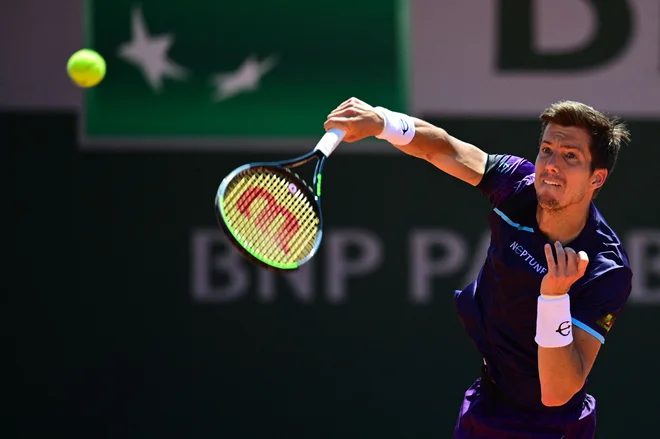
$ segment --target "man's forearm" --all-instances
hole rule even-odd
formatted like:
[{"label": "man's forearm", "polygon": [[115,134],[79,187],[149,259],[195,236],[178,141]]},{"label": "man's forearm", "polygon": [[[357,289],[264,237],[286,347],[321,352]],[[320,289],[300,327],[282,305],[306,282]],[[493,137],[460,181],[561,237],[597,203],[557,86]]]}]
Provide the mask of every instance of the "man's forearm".
[{"label": "man's forearm", "polygon": [[550,348],[538,347],[538,366],[543,404],[547,406],[557,406],[565,404],[576,393],[581,389],[584,384],[586,375],[581,355],[573,342],[567,346],[555,348]]},{"label": "man's forearm", "polygon": [[453,149],[451,143],[451,137],[445,130],[420,119],[413,118],[415,125],[415,137],[406,145],[393,145],[398,149],[407,154],[427,160],[431,155],[453,154]]},{"label": "man's forearm", "polygon": [[415,125],[415,137],[406,145],[393,145],[398,149],[407,154],[427,161],[448,174],[474,185],[478,184],[483,176],[486,164],[486,153],[474,146],[452,136],[445,130],[420,119],[413,118]]}]

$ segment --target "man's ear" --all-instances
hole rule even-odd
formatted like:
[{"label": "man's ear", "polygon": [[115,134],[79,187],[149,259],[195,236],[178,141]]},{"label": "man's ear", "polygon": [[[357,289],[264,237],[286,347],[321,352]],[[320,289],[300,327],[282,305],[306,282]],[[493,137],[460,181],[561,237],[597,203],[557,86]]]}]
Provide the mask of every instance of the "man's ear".
[{"label": "man's ear", "polygon": [[591,183],[594,189],[600,189],[603,185],[607,179],[608,173],[607,169],[602,168],[604,169],[596,169],[593,173],[592,177],[591,178]]}]

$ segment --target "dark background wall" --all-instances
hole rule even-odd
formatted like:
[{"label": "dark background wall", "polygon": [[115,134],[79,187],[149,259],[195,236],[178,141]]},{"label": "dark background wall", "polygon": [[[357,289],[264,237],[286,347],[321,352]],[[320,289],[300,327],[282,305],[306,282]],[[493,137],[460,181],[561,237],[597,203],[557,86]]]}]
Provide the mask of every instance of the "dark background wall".
[{"label": "dark background wall", "polygon": [[[14,348],[11,387],[15,389],[7,437],[93,437],[352,438],[377,436],[383,438],[450,437],[462,394],[479,373],[480,361],[454,315],[451,292],[467,283],[482,260],[488,203],[473,189],[415,159],[388,150],[388,154],[337,153],[328,163],[324,181],[324,210],[327,232],[319,256],[298,275],[279,278],[249,266],[227,247],[214,221],[212,199],[222,177],[234,167],[257,158],[283,159],[291,154],[254,143],[228,152],[181,140],[159,150],[158,145],[97,149],[82,146],[79,137],[82,107],[81,94],[62,73],[62,62],[82,44],[80,4],[65,13],[48,2],[27,1],[3,6],[2,29],[16,39],[2,38],[0,138],[12,165],[14,242],[4,309]],[[598,398],[599,438],[645,437],[655,428],[658,386],[653,374],[660,366],[660,346],[654,334],[660,300],[660,211],[655,194],[660,124],[654,117],[629,117],[633,140],[596,203],[625,242],[635,270],[635,288],[628,306],[604,345],[590,380],[590,392]],[[534,116],[454,117],[428,114],[426,118],[461,138],[491,150],[534,158],[539,128]],[[26,74],[20,74],[4,60],[18,61]]]}]

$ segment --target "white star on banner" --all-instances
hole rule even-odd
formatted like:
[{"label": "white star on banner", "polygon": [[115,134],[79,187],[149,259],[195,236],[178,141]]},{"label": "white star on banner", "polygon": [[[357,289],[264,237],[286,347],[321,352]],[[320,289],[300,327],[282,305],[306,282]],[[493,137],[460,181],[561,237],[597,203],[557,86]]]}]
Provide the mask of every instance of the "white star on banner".
[{"label": "white star on banner", "polygon": [[226,100],[240,93],[257,90],[259,87],[261,79],[264,75],[274,68],[277,62],[273,55],[261,61],[254,56],[250,56],[243,61],[239,68],[232,72],[219,73],[212,76],[212,80],[215,90],[213,98],[216,101]]},{"label": "white star on banner", "polygon": [[136,6],[132,11],[131,23],[132,31],[132,40],[119,46],[118,55],[125,60],[134,64],[140,68],[152,90],[159,92],[162,88],[163,78],[167,77],[180,80],[185,79],[188,71],[168,58],[167,53],[174,40],[174,36],[168,33],[155,36],[151,36],[148,31],[141,8]]}]

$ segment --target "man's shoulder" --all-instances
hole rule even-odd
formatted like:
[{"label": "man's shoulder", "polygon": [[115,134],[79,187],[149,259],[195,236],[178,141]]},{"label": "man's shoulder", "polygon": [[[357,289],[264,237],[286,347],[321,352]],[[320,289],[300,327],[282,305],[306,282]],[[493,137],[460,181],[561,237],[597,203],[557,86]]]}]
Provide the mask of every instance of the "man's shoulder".
[{"label": "man's shoulder", "polygon": [[587,224],[590,230],[589,242],[594,244],[600,250],[605,253],[612,252],[616,254],[628,265],[628,259],[623,242],[614,229],[607,221],[603,215],[592,201],[589,220]]},{"label": "man's shoulder", "polygon": [[510,154],[488,154],[485,172],[487,174],[505,176],[512,176],[523,177],[529,175],[534,175],[535,171],[535,165],[526,158]]},{"label": "man's shoulder", "polygon": [[629,259],[624,244],[615,231],[608,223],[598,209],[592,203],[592,209],[588,226],[589,229],[581,246],[576,251],[583,250],[588,254],[590,261],[585,277],[590,281],[606,276],[610,278],[614,277],[629,280],[632,275]]},{"label": "man's shoulder", "polygon": [[585,274],[586,282],[593,281],[602,277],[628,279],[632,278],[632,271],[628,260],[626,256],[616,249],[606,249],[595,254],[589,255],[590,262]]},{"label": "man's shoulder", "polygon": [[524,158],[508,154],[488,154],[485,171],[481,181],[477,186],[478,189],[488,196],[492,204],[496,206],[521,190],[534,182],[535,170],[535,166],[528,160]]}]

